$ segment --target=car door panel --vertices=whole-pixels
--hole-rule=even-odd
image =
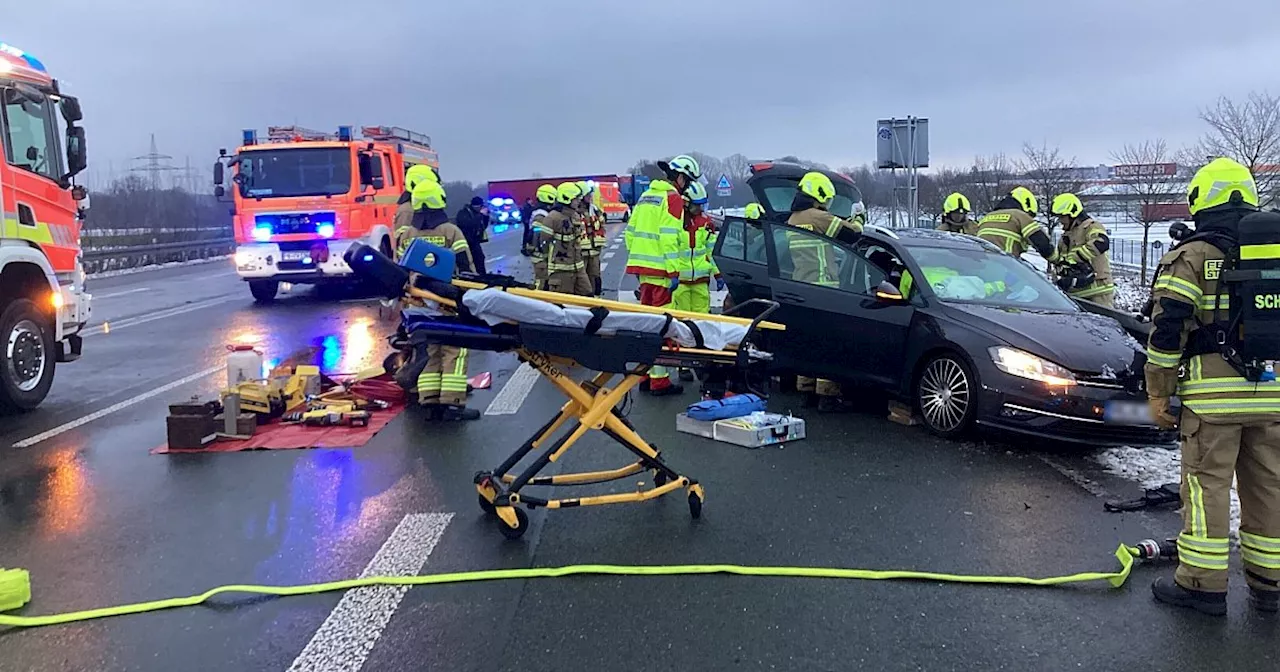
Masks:
[[[764,248],[763,231],[759,223],[731,216],[726,217],[718,234],[713,256],[724,279],[728,290],[735,304],[741,304],[752,299],[770,299],[771,293],[766,254]]]

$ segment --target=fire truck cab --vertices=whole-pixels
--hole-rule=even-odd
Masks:
[[[394,216],[402,191],[405,172],[413,165],[428,165],[438,171],[438,159],[428,136],[399,127],[363,126],[360,139],[355,137],[351,126],[341,126],[335,135],[294,126],[268,127],[266,142],[260,142],[256,130],[243,131],[243,144],[229,157],[224,149],[214,168],[215,194],[222,198],[231,191],[237,248],[234,260],[239,276],[247,281],[254,299],[263,304],[274,299],[281,283],[312,284],[353,281],[353,273],[341,258],[348,247],[357,241],[391,254]],[[231,188],[223,187],[225,166],[232,169]]]
[[[85,276],[81,262],[80,233],[83,211],[79,205],[88,195],[73,179],[86,168],[85,132],[75,124],[83,118],[78,99],[63,93],[40,60],[8,44],[0,43],[0,144],[5,158],[0,164],[0,412],[27,411],[42,403],[51,388],[56,363],[74,361],[81,355],[81,331],[91,315],[91,296],[85,292]]]

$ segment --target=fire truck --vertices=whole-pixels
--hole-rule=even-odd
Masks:
[[[357,139],[352,126],[340,126],[334,134],[292,126],[269,127],[264,141],[253,128],[243,132],[243,143],[232,156],[222,149],[214,168],[215,195],[225,199],[229,190],[233,204],[233,224],[236,241],[235,266],[257,303],[273,302],[282,282],[298,284],[353,283],[352,271],[341,258],[348,247],[357,241],[391,254],[393,218],[403,189],[404,174],[412,165],[427,165],[438,171],[438,157],[426,135],[398,127],[365,126]],[[230,189],[223,186],[227,166],[232,172]]]
[[[85,276],[81,262],[80,233],[87,191],[74,183],[74,177],[86,168],[85,129],[76,125],[83,117],[78,99],[61,92],[58,84],[38,59],[11,45],[0,42],[0,138],[5,160],[0,163],[0,412],[27,411],[41,404],[51,388],[56,364],[78,360],[82,344],[80,333],[90,316],[92,298],[85,290]]]

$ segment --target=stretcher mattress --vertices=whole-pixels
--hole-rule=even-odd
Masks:
[[[462,298],[462,302],[472,315],[491,325],[505,322],[551,326],[586,328],[597,316],[590,310],[573,307],[562,307],[546,301],[511,294],[500,289],[492,288],[481,290],[469,290]],[[700,345],[693,329],[681,320],[673,320],[663,315],[609,311],[596,333],[609,334],[624,331],[660,334],[684,347],[702,347],[714,350],[722,350],[731,345],[738,346],[749,331],[746,326],[706,320],[692,320],[703,340]]]

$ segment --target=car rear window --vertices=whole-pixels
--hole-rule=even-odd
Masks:
[[[791,212],[791,205],[798,188],[798,180],[793,178],[771,177],[766,177],[761,179],[759,187],[772,210],[781,213]],[[844,218],[852,217],[853,203],[861,201],[862,197],[858,189],[846,181],[837,179],[832,181],[836,188],[836,195],[829,209],[834,215]]]

